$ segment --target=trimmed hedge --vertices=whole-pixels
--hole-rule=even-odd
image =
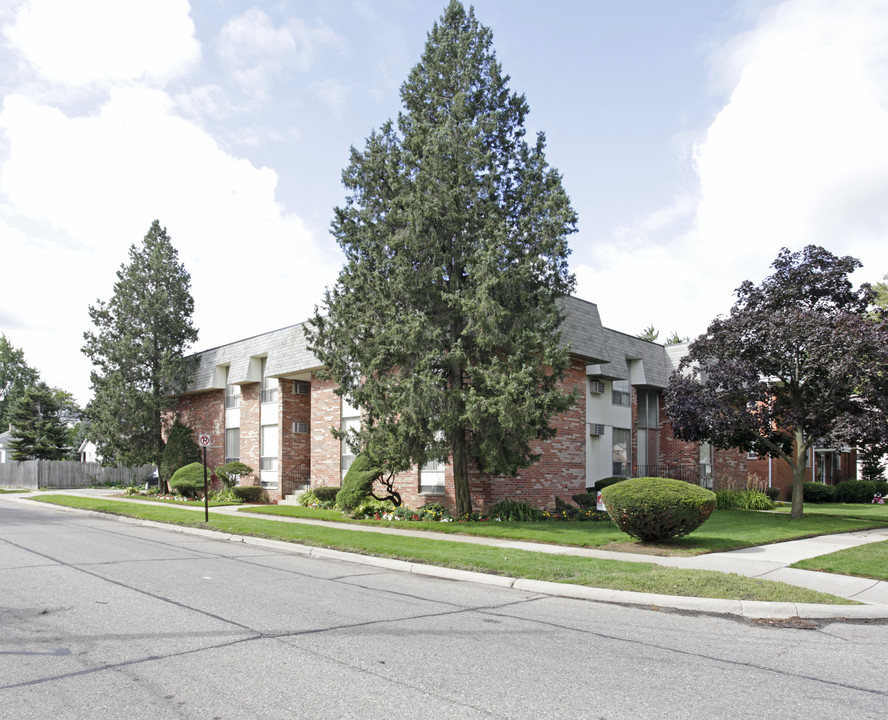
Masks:
[[[341,489],[339,486],[319,486],[311,489],[317,499],[322,502],[332,502],[336,500],[337,495]]]
[[[622,476],[613,476],[601,479],[595,482],[593,486],[593,492],[596,494],[605,488],[628,479]]]
[[[602,492],[602,498],[610,516],[620,530],[644,542],[657,542],[686,535],[698,528],[714,512],[716,501],[716,495],[707,489],[681,481],[672,479],[647,477],[627,480],[606,487]]]
[[[216,468],[215,471],[216,476],[229,488],[237,484],[240,477],[244,477],[253,474],[253,469],[245,464],[238,461],[232,461]]]
[[[875,494],[879,493],[884,497],[888,496],[888,482],[880,481],[852,480],[848,480],[838,484],[834,489],[834,493],[833,497],[835,502],[846,503],[861,503],[870,504]]]
[[[235,486],[230,489],[241,501],[249,503],[260,503],[264,501],[264,489],[260,486]]]
[[[804,502],[813,503],[826,503],[833,502],[834,498],[834,487],[822,483],[812,482],[803,482],[803,498]]]
[[[176,492],[188,498],[195,498],[203,494],[204,482],[204,468],[202,462],[193,462],[176,470],[173,474],[169,482],[171,489]],[[209,470],[207,479],[209,484]]]

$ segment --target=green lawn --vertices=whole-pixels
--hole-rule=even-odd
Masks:
[[[888,505],[876,504],[810,503],[804,505],[804,515],[828,515],[877,521],[881,521],[883,525],[888,526]],[[791,508],[788,504],[784,506],[778,506],[777,511],[783,513],[788,514]]]
[[[121,497],[125,497],[127,501],[144,502],[150,502],[163,503],[183,507],[197,507],[204,508],[204,500],[187,500],[169,499],[153,496],[129,495],[121,495]],[[208,504],[211,507],[236,505],[239,503],[217,502],[211,500]]]
[[[791,566],[796,568],[871,578],[878,580],[888,581],[888,541],[863,545],[856,547],[801,561]]]
[[[845,599],[780,583],[709,571],[675,569],[640,563],[560,556],[526,551],[497,548],[430,538],[408,538],[369,532],[357,532],[336,527],[288,523],[263,518],[234,516],[212,513],[208,525],[192,509],[134,503],[75,496],[45,495],[34,500],[169,523],[208,528],[234,534],[242,534],[473,571],[614,589],[682,596],[811,603],[855,604]]]
[[[609,522],[579,522],[549,521],[529,523],[492,522],[390,522],[349,520],[337,511],[319,510],[297,506],[247,506],[243,512],[310,518],[340,522],[355,522],[394,527],[556,544],[657,554],[693,555],[735,549],[776,542],[833,533],[846,532],[888,525],[888,513],[883,517],[876,515],[868,518],[842,517],[811,513],[797,522],[782,514],[736,510],[718,510],[697,530],[688,536],[659,545],[644,544],[630,538]]]
[[[0,488],[0,494],[11,493],[20,493],[31,492],[30,490],[24,489],[8,489]]]

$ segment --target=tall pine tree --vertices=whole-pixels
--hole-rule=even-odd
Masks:
[[[37,382],[24,390],[11,407],[8,419],[12,426],[12,438],[10,445],[12,460],[19,461],[36,459],[43,460],[64,460],[70,449],[68,445],[69,438],[68,427],[64,419],[64,411],[57,391],[49,387],[43,382]]]
[[[336,208],[332,229],[347,262],[308,333],[313,349],[345,396],[362,409],[363,423],[357,442],[382,467],[396,470],[433,460],[452,462],[458,514],[472,511],[469,478],[472,463],[483,473],[511,474],[539,459],[530,442],[555,436],[548,422],[575,400],[558,385],[570,360],[560,341],[560,299],[575,285],[567,264],[567,236],[575,231],[576,217],[557,172],[546,163],[542,133],[530,144],[525,139],[524,121],[529,108],[523,96],[510,92],[492,46],[492,33],[454,0],[430,32],[423,55],[400,90],[404,108],[395,124],[389,121],[371,134],[363,151],[353,149],[342,179],[349,192],[344,207]]]
[[[97,331],[86,331],[83,351],[94,363],[91,379],[94,397],[87,407],[91,435],[104,462],[127,464],[159,464],[163,450],[162,429],[162,411],[172,404],[171,396],[186,386],[191,367],[183,355],[197,339],[198,334],[191,321],[194,303],[190,291],[190,275],[178,260],[178,254],[165,230],[155,219],[141,246],[131,245],[129,253],[130,262],[119,269],[112,299],[89,307],[89,315]]]

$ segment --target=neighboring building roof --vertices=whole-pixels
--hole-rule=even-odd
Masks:
[[[667,347],[603,327],[596,304],[568,295],[561,301],[565,317],[562,329],[562,342],[569,345],[571,354],[586,362],[589,374],[609,379],[626,379],[635,384],[661,388],[666,386],[671,373],[686,348],[685,344]],[[294,376],[320,369],[321,363],[308,349],[304,331],[305,322],[196,353],[198,363],[186,394],[202,392],[213,389],[224,389],[225,384],[242,384],[261,381],[259,358],[266,357],[266,375],[273,377]]]

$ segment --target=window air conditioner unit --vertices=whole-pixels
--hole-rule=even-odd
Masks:
[[[293,388],[294,394],[301,395],[309,395],[310,386],[308,382],[298,381],[294,381]]]
[[[292,432],[299,434],[309,434],[309,424],[305,422],[292,422]]]
[[[605,425],[601,424],[593,424],[595,423],[589,425],[589,431],[591,436],[595,437],[603,435],[605,431]]]
[[[605,391],[605,386],[604,382],[598,380],[590,381],[590,392],[596,394],[603,394]]]

